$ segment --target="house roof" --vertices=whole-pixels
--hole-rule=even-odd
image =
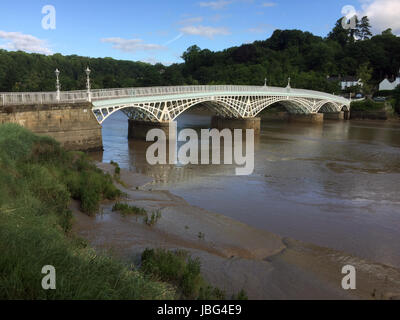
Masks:
[[[361,79],[357,78],[359,77],[349,76],[340,77],[342,76],[337,77],[338,76],[334,77],[329,77],[328,79],[329,81],[333,81],[350,82],[357,82]]]

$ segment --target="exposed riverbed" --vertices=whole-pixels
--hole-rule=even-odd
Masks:
[[[116,185],[126,194],[120,201],[144,208],[149,212],[157,210],[163,214],[155,226],[150,227],[145,224],[142,217],[122,215],[112,211],[112,202],[102,203],[100,214],[95,217],[90,217],[80,212],[78,203],[72,204],[75,220],[73,229],[75,233],[85,238],[98,250],[105,250],[131,263],[140,263],[140,256],[145,248],[164,248],[169,250],[182,249],[187,250],[201,261],[203,275],[211,284],[225,291],[228,297],[244,289],[251,299],[400,299],[400,270],[355,257],[345,253],[282,237],[269,232],[254,228],[231,218],[190,205],[185,200],[166,191],[158,190],[143,190],[149,181],[148,177],[125,170],[121,170],[121,183]],[[343,275],[341,271],[344,265],[353,265],[357,271],[357,290],[344,291],[341,286]],[[113,173],[114,166],[98,162],[98,166],[106,172]]]

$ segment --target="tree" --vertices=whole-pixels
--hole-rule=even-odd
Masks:
[[[372,77],[372,70],[369,65],[369,63],[365,63],[361,65],[360,66],[357,71],[357,75],[361,81],[363,85],[362,86],[362,91],[366,96],[371,94],[372,88],[370,81]]]
[[[371,26],[369,20],[370,19],[366,16],[365,15],[357,25],[357,29],[356,36],[361,40],[369,40],[372,35],[371,30]]]
[[[392,32],[392,30],[393,29],[390,28],[386,29],[386,30],[382,32],[382,36],[394,36]]]
[[[338,20],[337,21],[332,31],[328,34],[328,39],[332,40],[337,42],[343,47],[350,42],[350,30],[343,28],[342,23],[342,18]]]

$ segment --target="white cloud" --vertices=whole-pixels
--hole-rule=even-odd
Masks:
[[[217,10],[222,9],[228,5],[232,3],[232,1],[222,0],[216,0],[218,1],[201,2],[198,4],[202,7],[208,7],[214,10]]]
[[[183,25],[190,24],[199,23],[203,21],[203,17],[190,17],[192,18],[187,18],[179,21],[180,24],[185,24]]]
[[[187,26],[180,29],[181,32],[185,34],[203,36],[208,38],[212,38],[217,35],[229,35],[230,33],[228,29],[223,27],[214,27],[204,26],[198,25],[200,26]]]
[[[143,43],[145,42],[141,39],[125,39],[117,37],[113,37],[115,38],[105,38],[101,39],[102,42],[107,43],[111,43],[113,48],[119,50],[123,52],[131,52],[144,51],[157,50],[161,50],[165,49],[165,46],[163,46],[156,44],[151,44]]]
[[[273,7],[277,5],[276,3],[272,2],[265,2],[260,6],[265,7]]]
[[[18,50],[35,53],[45,54],[48,55],[52,54],[51,50],[47,46],[46,40],[42,40],[28,34],[24,34],[20,32],[6,32],[0,30],[0,39],[4,39],[6,44],[0,45],[0,49],[1,48],[13,51]]]
[[[394,34],[400,34],[400,0],[360,0],[362,9],[358,14],[360,16],[368,16],[374,33],[380,33],[388,28],[392,28]]]

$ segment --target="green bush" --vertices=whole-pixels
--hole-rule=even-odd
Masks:
[[[376,102],[370,99],[365,99],[367,100],[352,102],[351,105],[351,110],[356,111],[380,111],[384,110],[385,106],[385,103]]]

